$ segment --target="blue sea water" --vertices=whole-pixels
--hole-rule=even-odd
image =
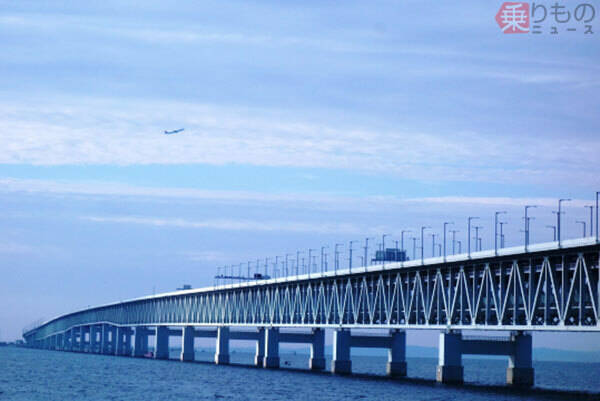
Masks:
[[[386,358],[359,356],[353,357],[353,376],[337,376],[326,373],[314,373],[307,371],[307,355],[281,354],[282,365],[290,364],[279,370],[266,370],[236,364],[250,364],[254,355],[239,352],[231,354],[233,366],[217,366],[209,362],[214,355],[209,351],[197,351],[197,363],[189,363],[27,349],[11,347],[0,347],[0,400],[246,400],[251,401],[266,400],[529,400],[564,399],[600,399],[600,363],[538,362],[534,364],[536,387],[529,390],[517,390],[504,385],[506,361],[494,359],[464,359],[466,385],[456,386],[441,385],[434,383],[436,360],[427,358],[411,358],[407,359],[409,379],[393,380],[384,377]]]

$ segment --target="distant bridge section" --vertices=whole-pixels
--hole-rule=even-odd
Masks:
[[[185,353],[187,331],[187,361],[195,337],[202,335],[201,327],[216,328],[217,348],[216,362],[225,360],[224,354],[231,336],[257,338],[257,361],[267,367],[278,366],[278,345],[286,335],[279,329],[304,328],[311,330],[302,339],[318,351],[311,359],[313,367],[324,367],[321,339],[326,328],[335,329],[333,370],[339,373],[350,373],[350,348],[354,346],[378,346],[390,349],[388,372],[392,375],[406,375],[404,352],[406,329],[440,329],[440,361],[438,381],[462,381],[461,355],[468,353],[499,354],[509,356],[508,382],[519,384],[532,384],[531,337],[524,332],[545,331],[600,332],[600,244],[593,238],[580,239],[487,251],[341,270],[174,292],[95,307],[60,316],[24,333],[27,344],[38,347],[66,349],[81,341],[98,344],[97,349],[118,353],[129,345],[134,329],[141,332],[136,349],[147,349],[148,327],[154,327],[155,352],[160,354],[160,329],[168,339],[170,327],[178,327]],[[460,330],[503,331],[511,333],[504,340],[490,339],[470,340],[462,337]],[[389,329],[390,334],[383,339],[352,336],[350,329]],[[246,335],[232,329],[254,328]]]

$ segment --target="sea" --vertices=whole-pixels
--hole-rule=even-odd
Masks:
[[[550,362],[534,362],[536,386],[530,389],[516,389],[505,385],[507,361],[500,359],[463,359],[465,385],[442,385],[435,382],[436,358],[408,358],[408,377],[398,380],[385,377],[386,357],[364,356],[353,356],[353,375],[339,376],[327,372],[315,373],[308,370],[308,354],[281,353],[281,368],[271,370],[252,367],[253,354],[246,352],[232,352],[230,366],[212,364],[213,350],[197,350],[196,362],[186,363],[177,361],[177,350],[172,351],[172,359],[167,361],[41,350],[12,347],[0,347],[0,400],[42,400],[47,401],[82,400],[263,400],[309,401],[314,400],[578,400],[600,400],[600,363]]]

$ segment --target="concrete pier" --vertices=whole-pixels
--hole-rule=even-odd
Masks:
[[[98,353],[99,351],[99,343],[98,336],[100,329],[100,327],[96,325],[92,325],[90,328],[90,351],[88,352],[94,353]]]
[[[91,326],[82,326],[82,352],[91,352]]]
[[[279,368],[280,364],[279,349],[279,329],[271,327],[265,330],[265,353],[263,367],[266,368]]]
[[[512,355],[509,355],[509,362],[507,370],[507,383],[516,386],[532,386],[534,383],[534,370],[532,364],[532,339],[531,335],[525,334],[515,334],[511,339],[514,344],[514,351]]]
[[[324,370],[326,366],[325,356],[324,352],[325,346],[325,330],[318,328],[312,330],[313,339],[312,339],[310,355],[309,366],[310,370]]]
[[[155,330],[156,330],[155,335],[154,357],[157,359],[169,359],[169,331],[168,327],[162,326],[157,326]]]
[[[110,328],[108,324],[103,324],[102,323],[100,337],[101,335],[100,344],[100,353],[104,354],[108,354],[110,351]]]
[[[436,378],[438,382],[447,383],[463,383],[462,351],[461,353],[462,335],[458,332],[450,332],[446,333],[440,333],[439,346],[439,361],[437,369]]]
[[[218,328],[217,332],[217,336],[215,358],[215,364],[229,364],[230,359],[229,352],[229,340],[230,334],[229,327],[224,326]]]
[[[82,352],[83,350],[82,327],[76,327],[74,331],[75,335],[74,350],[77,352]]]
[[[341,374],[350,374],[352,370],[352,364],[350,356],[351,342],[351,334],[350,330],[340,329],[333,332],[333,351],[332,368],[331,366],[332,373]]]
[[[70,329],[67,336],[68,345],[67,348],[68,351],[72,352],[74,351],[75,343],[75,334],[73,329]]]
[[[391,377],[403,377],[407,375],[406,350],[406,334],[404,331],[396,330],[392,330],[390,333],[390,344],[388,352],[387,375]]]
[[[149,331],[143,326],[138,326],[135,328],[134,341],[134,352],[133,357],[144,357],[148,352],[148,339]]]
[[[254,360],[254,365],[259,367],[263,367],[265,352],[265,327],[258,327],[258,337],[256,345],[256,352]]]
[[[182,348],[180,358],[181,362],[182,361],[190,362],[195,360],[194,342],[195,336],[195,331],[193,326],[184,326],[182,332]]]
[[[333,340],[333,349],[332,372],[340,374],[351,374],[351,347],[364,348],[381,348],[388,349],[388,353],[387,374],[391,377],[401,377],[406,376],[407,368],[405,356],[406,354],[406,335],[404,331],[400,330],[391,330],[387,336],[383,336],[351,335],[350,330],[335,330]]]
[[[115,355],[120,356],[126,355],[125,354],[125,328],[123,327],[117,327],[116,329],[115,344]]]
[[[512,385],[525,386],[532,386],[534,382],[534,370],[532,366],[532,342],[530,334],[520,333],[514,333],[507,339],[488,337],[481,337],[473,338],[463,337],[460,332],[440,332],[439,363],[437,370],[437,381],[444,383],[463,383],[463,376],[462,355],[506,355],[509,359],[507,371],[507,383]]]
[[[129,356],[131,356],[132,350],[132,343],[131,339],[133,332],[133,331],[130,327],[126,327],[124,331],[125,339],[124,351],[124,355]]]

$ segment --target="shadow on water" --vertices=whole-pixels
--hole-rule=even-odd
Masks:
[[[525,396],[547,400],[600,400],[600,393],[595,393],[583,391],[567,390],[548,389],[536,387],[520,387],[505,385],[490,385],[473,383],[453,384],[443,384],[439,383],[435,380],[423,378],[413,378],[409,377],[395,378],[369,373],[354,373],[346,375],[338,374],[334,374],[328,371],[314,371],[304,368],[298,368],[286,366],[275,369],[269,369],[286,372],[292,372],[300,374],[318,376],[327,376],[342,380],[361,380],[375,382],[387,382],[393,385],[398,385],[407,384],[424,387],[433,388],[448,388],[459,389],[465,391],[469,391],[480,394],[509,395],[523,397]],[[217,365],[211,361],[196,360],[196,361],[185,363],[195,364],[210,365],[216,368],[230,369],[228,368],[241,369],[258,370],[263,368],[242,363],[231,363],[227,365]],[[182,363],[179,359],[171,358],[166,362],[175,362]]]

